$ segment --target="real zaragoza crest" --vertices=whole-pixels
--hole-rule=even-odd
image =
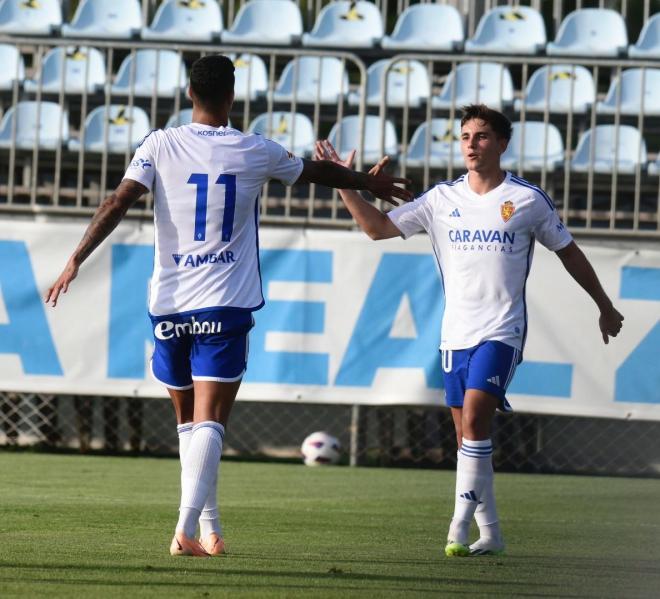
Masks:
[[[508,200],[500,205],[500,210],[502,218],[504,222],[508,222],[513,215],[515,211],[515,207],[512,201]]]

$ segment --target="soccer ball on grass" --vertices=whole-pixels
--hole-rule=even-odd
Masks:
[[[302,444],[301,449],[305,465],[312,466],[336,464],[340,456],[340,447],[338,439],[324,432],[314,432],[305,438]]]

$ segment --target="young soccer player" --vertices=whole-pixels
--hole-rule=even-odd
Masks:
[[[182,469],[180,514],[170,549],[172,555],[210,556],[225,552],[216,501],[217,476],[227,422],[247,364],[248,334],[254,323],[252,313],[264,305],[259,268],[258,229],[259,197],[263,184],[271,177],[286,183],[305,182],[367,190],[384,199],[410,199],[410,193],[394,184],[406,181],[379,174],[374,176],[349,170],[330,161],[320,163],[295,157],[277,144],[258,135],[246,135],[226,125],[234,96],[234,67],[230,59],[219,55],[202,57],[191,66],[189,93],[193,103],[192,125],[153,131],[143,140],[116,191],[100,204],[83,238],[45,298],[55,307],[60,293],[66,293],[83,262],[112,231],[132,205],[146,192],[154,191],[155,257],[150,289],[149,313],[153,326],[155,347],[151,363],[153,375],[167,387],[176,412]],[[194,539],[199,520],[202,540]]]
[[[445,552],[447,556],[483,555],[501,553],[504,549],[493,489],[491,423],[496,409],[511,410],[505,394],[522,356],[527,330],[525,287],[536,240],[558,255],[566,269],[594,300],[600,312],[599,327],[605,344],[621,330],[623,318],[604,291],[592,267],[560,220],[551,200],[543,190],[500,168],[500,158],[511,138],[511,124],[504,115],[483,105],[471,105],[464,108],[461,121],[461,147],[467,173],[454,180],[440,183],[411,202],[384,214],[355,192],[341,190],[343,201],[359,225],[372,239],[405,238],[423,231],[428,233],[438,262],[444,287],[445,303],[440,346],[446,397],[455,425],[458,447],[454,514],[450,525]],[[316,157],[351,166],[353,153],[344,164],[327,141],[317,142]],[[469,527],[474,516],[481,536],[474,544],[468,545]],[[371,172],[380,172],[387,161],[385,157]]]

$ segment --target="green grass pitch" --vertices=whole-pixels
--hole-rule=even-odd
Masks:
[[[0,597],[94,598],[99,597],[254,597],[373,598],[406,597],[606,597],[660,597],[660,480],[515,474],[497,474],[496,487],[508,553],[502,558],[445,558],[442,550],[453,503],[453,472],[443,471],[333,467],[315,469],[293,464],[227,462],[222,464],[221,507],[229,555],[216,559],[173,558],[167,553],[177,514],[179,465],[176,459],[116,458],[0,452]]]

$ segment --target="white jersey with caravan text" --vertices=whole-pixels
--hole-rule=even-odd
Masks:
[[[281,146],[258,135],[247,135],[228,127],[214,127],[194,123],[189,125],[151,132],[138,148],[125,176],[142,184],[154,193],[155,251],[154,268],[150,289],[149,312],[157,316],[221,307],[255,310],[263,305],[258,249],[258,223],[259,197],[263,184],[271,177],[290,185],[299,177],[303,167],[302,160],[291,155]]]
[[[439,265],[445,297],[440,348],[444,350],[468,349],[488,340],[501,341],[522,351],[527,333],[527,312],[525,302],[525,285],[532,261],[535,238],[551,251],[565,248],[573,239],[562,223],[549,197],[539,188],[508,172],[503,182],[487,194],[479,195],[470,188],[466,174],[451,182],[439,183],[412,202],[398,207],[389,213],[389,217],[405,238],[422,231],[428,232]]]

